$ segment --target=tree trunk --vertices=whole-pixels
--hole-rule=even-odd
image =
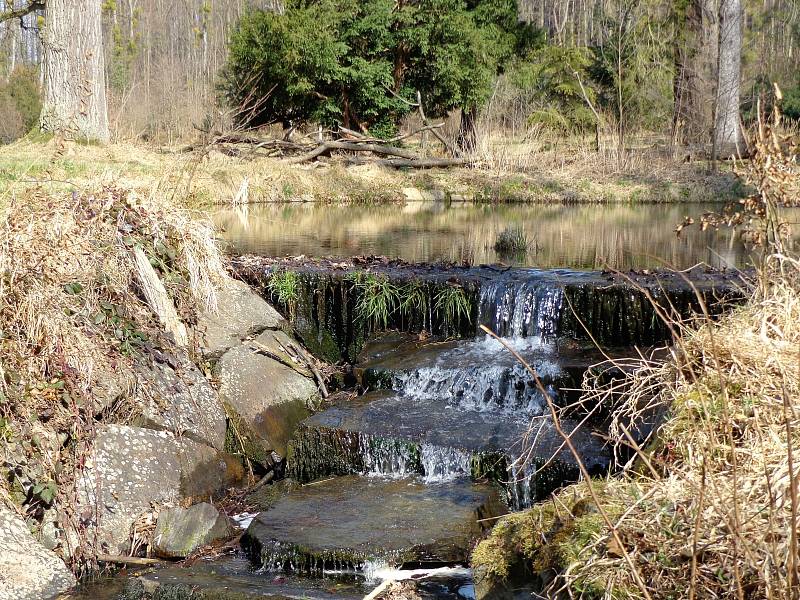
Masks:
[[[476,128],[477,116],[477,107],[474,106],[469,108],[462,108],[461,117],[458,135],[458,147],[461,152],[469,155],[475,151],[477,144],[477,132]]]
[[[714,158],[724,158],[736,154],[739,149],[741,140],[739,121],[739,110],[741,71],[742,35],[742,7],[741,0],[721,0],[720,11],[718,78],[714,135]]]
[[[43,33],[44,59],[43,67],[45,84],[41,124],[41,130],[59,134],[72,139],[83,139],[107,142],[109,137],[102,37],[100,0],[47,0]]]
[[[678,143],[708,146],[712,141],[712,132],[714,128],[714,115],[715,93],[717,78],[719,39],[717,0],[689,0],[685,14],[677,15],[678,34],[676,39],[675,56],[676,70],[674,90],[675,104],[673,127],[673,139]]]

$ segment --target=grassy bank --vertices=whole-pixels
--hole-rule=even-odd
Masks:
[[[310,165],[288,165],[279,159],[247,155],[232,157],[212,147],[200,147],[192,151],[141,145],[115,144],[104,147],[27,139],[0,149],[0,197],[5,197],[31,185],[42,185],[46,190],[87,189],[98,182],[111,183],[144,194],[156,194],[194,205],[211,203],[223,204],[232,202],[247,181],[247,202],[305,201],[374,203],[452,198],[488,202],[558,202],[703,201],[728,200],[740,196],[741,190],[730,173],[711,174],[704,163],[680,164],[669,162],[644,164],[621,173],[599,168],[595,162],[556,162],[542,154],[541,161],[529,160],[524,169],[513,169],[485,160],[473,168],[458,168],[441,170],[405,171],[365,165],[347,167],[338,162]]]
[[[176,329],[162,303],[157,315],[154,297],[170,303],[180,322],[191,325],[199,312],[214,304],[216,282],[224,275],[223,266],[209,227],[163,198],[144,198],[126,190],[96,186],[94,193],[49,193],[39,189],[26,189],[8,199],[0,214],[0,450],[0,501],[24,516],[37,536],[48,537],[77,571],[93,556],[83,556],[82,542],[66,535],[64,531],[82,531],[80,515],[75,514],[77,473],[83,467],[96,430],[104,423],[128,424],[140,417],[145,398],[158,397],[158,380],[141,376],[156,361],[178,361],[187,354],[185,330]],[[150,289],[154,272],[163,284],[162,291]]]

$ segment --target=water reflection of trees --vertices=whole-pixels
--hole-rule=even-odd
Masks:
[[[742,265],[746,260],[747,252],[733,231],[687,231],[678,239],[673,228],[687,215],[699,215],[710,207],[698,205],[507,205],[499,206],[471,205],[450,207],[422,204],[367,206],[331,206],[300,204],[250,206],[245,213],[232,209],[221,210],[214,217],[235,252],[252,252],[273,255],[337,255],[382,254],[419,262],[443,259],[478,263],[499,261],[493,248],[497,235],[509,225],[521,225],[532,245],[526,257],[517,257],[516,262],[543,267],[597,268],[607,265],[616,268],[639,268],[659,266],[664,262],[682,268],[704,261],[715,266]]]

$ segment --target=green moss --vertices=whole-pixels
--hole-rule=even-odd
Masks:
[[[586,558],[586,549],[592,546],[605,530],[605,522],[594,503],[586,498],[575,501],[569,511],[563,508],[563,498],[558,502],[549,501],[536,505],[528,510],[510,515],[499,521],[489,536],[478,545],[472,555],[472,566],[489,587],[493,586],[535,581],[550,581],[554,575],[564,572],[569,566]],[[573,591],[586,597],[604,597],[606,591],[601,581],[579,581],[573,586]],[[621,508],[609,504],[603,508],[613,520],[621,514]],[[603,483],[595,481],[594,485],[597,494],[603,497]]]

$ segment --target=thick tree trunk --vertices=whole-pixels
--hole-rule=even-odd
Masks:
[[[100,0],[47,0],[43,35],[44,57],[43,65],[45,86],[41,122],[42,130],[75,139],[84,139],[106,142],[109,137],[102,37]]]
[[[740,148],[739,104],[740,98],[742,39],[742,7],[741,0],[721,0],[720,11],[718,78],[714,135],[714,157],[728,157],[737,153]]]
[[[675,104],[673,131],[674,140],[679,143],[707,146],[711,145],[714,126],[714,110],[717,76],[719,41],[718,0],[689,0],[685,14],[679,15],[677,19],[679,32],[675,49],[676,77],[674,86]]]

